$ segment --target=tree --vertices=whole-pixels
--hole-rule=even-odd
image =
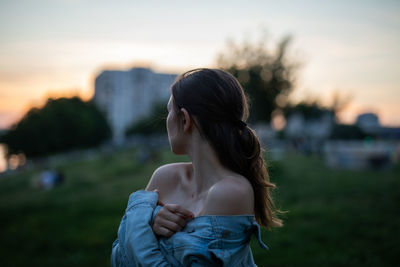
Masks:
[[[287,96],[293,88],[294,82],[294,73],[298,64],[287,61],[287,50],[291,40],[291,37],[285,37],[278,44],[275,52],[268,51],[264,40],[260,41],[258,44],[246,43],[238,45],[233,42],[228,43],[226,50],[218,55],[217,66],[229,72],[237,78],[243,87],[250,101],[250,122],[270,122],[272,113],[276,109],[285,106]]]
[[[24,153],[28,157],[37,157],[76,148],[84,148],[96,146],[111,136],[111,130],[104,116],[92,102],[85,102],[77,97],[70,98],[48,99],[43,108],[33,108],[1,138],[0,142],[5,143],[8,149],[8,155],[20,153]]]

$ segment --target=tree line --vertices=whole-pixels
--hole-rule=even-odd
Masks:
[[[48,99],[45,105],[41,108],[31,108],[20,121],[11,127],[9,131],[0,137],[0,143],[5,143],[7,146],[7,155],[23,153],[30,158],[38,157],[69,150],[92,147],[96,146],[100,144],[111,136],[111,130],[104,116],[94,103],[90,101],[86,102],[77,97],[70,98]]]

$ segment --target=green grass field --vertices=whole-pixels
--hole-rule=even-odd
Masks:
[[[285,222],[285,227],[269,231],[264,229],[262,233],[264,242],[270,247],[269,251],[262,251],[253,239],[252,244],[254,257],[258,266],[399,266],[400,245],[398,239],[400,235],[400,167],[380,172],[366,171],[358,172],[334,170],[327,169],[319,158],[308,158],[297,155],[289,155],[282,161],[269,163],[271,178],[278,186],[274,193],[279,208],[288,212],[282,216]],[[178,157],[165,150],[158,159],[146,164],[139,164],[136,158],[135,150],[125,150],[106,155],[100,155],[90,160],[75,161],[56,166],[65,172],[66,180],[64,185],[49,191],[39,190],[32,186],[32,179],[40,170],[22,172],[0,178],[0,235],[1,239],[0,266],[109,266],[110,247],[114,239],[130,193],[145,186],[153,171],[161,164],[178,161],[186,161],[187,157]]]

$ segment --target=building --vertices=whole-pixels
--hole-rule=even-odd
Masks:
[[[365,133],[370,134],[377,134],[380,130],[381,125],[380,125],[378,116],[376,114],[372,113],[365,113],[357,116],[356,123],[356,125],[360,127]]]
[[[291,142],[293,148],[303,153],[307,154],[312,153],[316,153],[320,154],[322,151],[322,145],[330,136],[334,125],[335,119],[334,112],[326,110],[320,110],[318,116],[309,117],[311,116],[306,116],[300,112],[295,112],[289,116],[286,120],[286,125],[284,131],[285,135]]]
[[[286,125],[284,130],[287,137],[290,138],[308,138],[325,140],[330,136],[334,122],[334,113],[327,111],[322,113],[319,117],[313,118],[305,118],[305,116],[300,113],[295,113],[289,116],[286,121]]]
[[[376,114],[370,113],[363,113],[365,114],[360,114],[357,118],[356,123],[357,127],[358,125],[363,132],[376,138],[376,139],[383,140],[400,140],[400,128],[398,127],[389,127],[381,126],[379,122],[379,118]]]
[[[95,93],[93,99],[96,104],[106,115],[108,121],[113,132],[112,140],[114,144],[120,144],[124,142],[126,128],[131,125],[150,112],[154,103],[164,101],[166,105],[170,94],[170,87],[176,78],[175,74],[156,73],[149,69],[145,68],[134,68],[126,71],[116,70],[108,70],[104,71],[97,76],[95,80]]]

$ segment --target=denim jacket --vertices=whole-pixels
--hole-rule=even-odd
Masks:
[[[152,222],[155,215],[161,207],[157,205],[158,193],[140,190],[130,195],[127,208],[119,227],[118,236],[112,246],[111,263],[112,267],[123,266],[255,266],[249,243],[252,234],[256,234],[259,245],[265,249],[269,248],[261,241],[259,225],[255,221],[253,215],[245,215],[223,216],[209,215],[196,217],[187,223],[183,229],[169,238],[162,237],[158,239],[152,231]]]

